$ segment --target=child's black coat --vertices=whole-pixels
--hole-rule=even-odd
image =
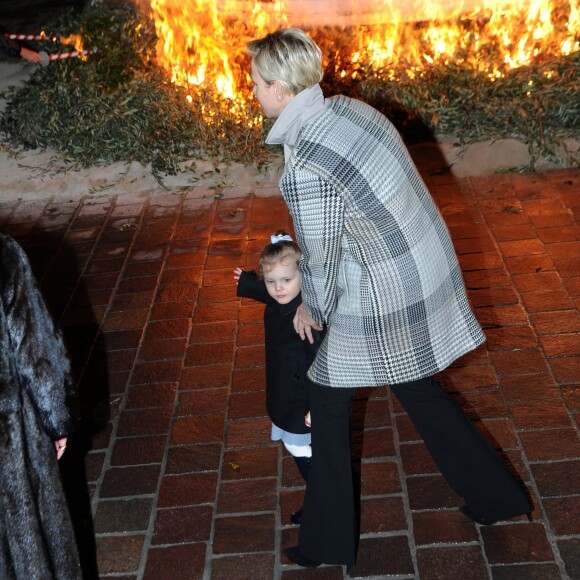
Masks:
[[[250,298],[266,304],[264,315],[266,362],[266,407],[271,420],[278,427],[288,432],[302,434],[311,432],[304,422],[305,415],[309,410],[309,398],[310,382],[306,375],[307,371],[313,360],[324,335],[324,332],[313,331],[315,343],[311,344],[307,339],[302,340],[293,327],[293,319],[298,307],[303,301],[300,294],[289,303],[281,305],[269,295],[264,282],[254,271],[243,271],[238,282],[237,296]]]

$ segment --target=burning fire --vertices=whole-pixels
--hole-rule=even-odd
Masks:
[[[230,112],[235,113],[241,110],[248,97],[248,90],[239,88],[249,82],[245,52],[245,42],[287,23],[283,5],[279,0],[269,4],[268,11],[262,9],[260,1],[248,2],[244,19],[224,15],[237,13],[235,3],[227,0],[225,5],[218,5],[217,0],[194,0],[190,2],[179,2],[175,0],[151,0],[151,8],[158,38],[157,52],[159,63],[171,73],[172,82],[182,86],[194,86],[207,88],[211,92],[215,92],[230,101]]]
[[[330,0],[278,0],[270,2],[231,0],[149,0],[158,38],[157,56],[161,65],[171,73],[173,82],[181,86],[196,87],[222,95],[233,113],[245,107],[250,97],[246,42],[285,26],[302,26],[322,45],[326,57],[331,50],[341,54],[332,60],[338,77],[356,78],[361,68],[385,71],[394,78],[402,64],[408,76],[420,76],[433,65],[469,66],[486,73],[491,79],[503,76],[511,69],[547,59],[570,54],[580,49],[580,9],[578,0],[526,0],[513,4],[508,0],[409,0],[344,0],[338,5]]]
[[[79,34],[72,34],[65,37],[60,37],[60,42],[64,45],[70,45],[74,46],[74,51],[83,51],[84,48],[83,43],[83,37]]]

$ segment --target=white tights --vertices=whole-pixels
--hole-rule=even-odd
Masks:
[[[296,445],[283,442],[285,447],[292,456],[297,457],[312,457],[312,449],[310,445]]]

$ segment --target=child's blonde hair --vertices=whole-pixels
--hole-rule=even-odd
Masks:
[[[298,267],[302,254],[300,248],[284,230],[277,230],[271,238],[272,242],[265,246],[260,256],[259,263],[259,270],[262,277],[277,265],[287,260],[294,260]],[[276,241],[273,240],[284,236],[287,238]]]

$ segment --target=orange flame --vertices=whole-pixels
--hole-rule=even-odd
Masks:
[[[570,54],[580,49],[580,13],[578,0],[526,0],[516,4],[506,0],[343,0],[338,8],[333,0],[295,0],[267,2],[234,0],[150,0],[158,38],[157,54],[160,64],[171,73],[173,82],[183,86],[195,85],[217,93],[231,103],[232,111],[240,109],[249,97],[249,77],[247,69],[246,42],[285,26],[303,26],[323,45],[332,47],[334,40],[328,38],[329,33],[340,40],[342,55],[335,63],[339,76],[355,78],[361,65],[377,69],[395,70],[397,63],[405,63],[407,75],[412,78],[434,64],[467,64],[487,73],[492,79],[503,75],[510,70],[533,62],[538,59]]]
[[[83,51],[84,49],[82,36],[79,34],[72,34],[65,37],[60,37],[60,42],[64,45],[70,45],[74,46],[74,50],[79,51]]]
[[[159,64],[171,73],[172,81],[182,86],[204,86],[228,99],[237,100],[245,98],[239,84],[249,84],[249,77],[246,70],[245,45],[247,41],[277,28],[286,21],[282,1],[277,1],[269,4],[269,10],[263,10],[258,0],[245,4],[243,21],[236,17],[236,2],[228,1],[218,6],[217,0],[195,0],[191,2],[180,2],[176,0],[151,0],[151,8],[154,18],[158,42],[157,51]]]

